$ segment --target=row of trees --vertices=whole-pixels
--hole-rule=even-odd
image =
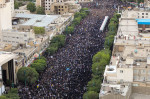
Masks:
[[[80,12],[75,13],[73,22],[72,23],[70,26],[66,27],[64,34],[65,35],[58,35],[52,38],[51,42],[49,47],[48,47],[46,52],[52,55],[53,54],[60,48],[64,46],[65,45],[66,35],[71,34],[69,33],[73,33],[74,29],[75,26],[81,23],[80,22],[80,21],[87,16],[89,12],[88,13],[88,8],[82,8],[80,11]]]
[[[54,37],[53,37],[51,41],[50,45],[47,49],[46,52],[52,55],[53,54],[60,48],[64,46],[65,44],[66,36],[64,35],[58,35]]]
[[[116,35],[118,27],[119,19],[121,15],[119,14],[114,14],[112,18],[111,17],[110,22],[108,26],[108,30],[109,30],[107,34],[106,35],[104,46],[105,48],[110,49],[112,47],[114,40],[114,36]]]
[[[0,95],[0,99],[20,99],[19,95],[18,94],[18,89],[16,88],[11,88],[9,92],[7,92],[9,93],[1,96]]]
[[[32,63],[30,67],[23,67],[18,70],[17,77],[19,81],[26,84],[30,84],[30,85],[34,83],[38,80],[39,74],[40,73],[46,68],[46,59],[43,57],[41,57],[41,58],[34,61],[34,63]]]
[[[108,32],[105,39],[105,44],[104,42],[105,49],[100,51],[96,54],[93,56],[92,63],[93,61],[92,68],[92,77],[91,81],[88,82],[87,87],[87,91],[85,94],[84,92],[83,99],[99,99],[99,95],[100,87],[102,86],[100,86],[103,80],[103,75],[105,68],[106,65],[109,64],[111,55],[111,50],[110,50],[113,45],[114,36],[116,35],[119,21],[117,20],[121,17],[119,16],[121,15],[115,14],[114,15],[110,20],[110,22],[108,26],[109,31]]]
[[[70,34],[73,33],[74,29],[75,26],[79,24],[80,24],[81,20],[86,17],[89,13],[88,8],[82,8],[80,11],[80,12],[75,13],[74,18],[74,19],[71,25],[66,28],[64,33],[66,34]]]

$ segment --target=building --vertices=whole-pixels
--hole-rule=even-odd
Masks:
[[[4,51],[11,52],[12,50],[12,45],[10,44],[0,42],[0,51]]]
[[[16,84],[16,77],[15,64],[15,60],[14,60],[16,56],[14,56],[16,55],[10,52],[5,52],[1,51],[0,54],[0,95],[2,95],[2,94],[5,90],[6,81],[8,80],[15,84]]]
[[[69,12],[73,9],[74,10],[78,10],[78,12],[81,8],[80,4],[77,4],[78,1],[68,0],[36,0],[36,6],[39,6],[44,8],[45,9],[45,13],[48,14],[61,14],[61,15],[65,13],[75,13],[73,12]],[[86,2],[88,1],[89,3],[89,0],[85,1],[87,0],[82,0]]]
[[[68,13],[72,13],[79,12],[81,8],[80,4],[76,4],[75,2],[71,1],[66,1],[68,2],[58,3],[52,3],[51,5],[50,12],[48,13],[53,14],[61,14],[62,15]]]
[[[62,0],[36,0],[36,6],[39,6],[44,8],[45,9],[45,13],[49,13],[51,9],[49,8],[51,8],[51,4],[54,3],[59,3],[60,2],[61,3],[65,1]]]
[[[141,24],[147,27],[148,30],[147,24],[147,20],[149,22],[147,18],[140,18],[138,17],[138,13],[144,13],[143,11],[138,11],[130,10],[132,11],[125,10],[127,11],[123,11],[121,17],[119,21],[119,25],[117,34],[115,37],[114,41],[114,45],[112,55],[110,62],[110,64],[106,66],[104,73],[104,78],[101,89],[99,95],[100,99],[128,99],[136,99],[140,99],[136,97],[140,95],[143,99],[149,99],[145,97],[150,97],[150,66],[149,60],[150,50],[150,31],[145,32],[144,30],[141,30]],[[149,11],[145,11],[145,13],[150,13],[149,12]],[[141,15],[142,16],[144,14],[139,14],[139,16]]]
[[[68,13],[68,5],[67,5],[63,3],[53,3],[51,6],[50,12],[56,14],[61,14],[62,15],[63,14]]]
[[[10,44],[14,47],[16,47],[20,45],[21,46],[25,45],[31,41],[34,41],[35,37],[35,36],[34,32],[30,31],[31,32],[23,32],[15,30],[6,30],[2,31],[2,42]]]
[[[15,14],[14,15],[19,13],[26,14],[30,14],[30,12],[31,11],[27,10],[27,5],[26,5],[19,7],[19,9],[15,9],[14,12]],[[13,15],[13,17],[14,17],[14,16]]]
[[[144,0],[144,6],[147,10],[148,9],[150,8],[150,0]]]
[[[48,24],[49,25],[55,21],[57,19],[61,17],[60,15],[45,15],[31,14],[24,14],[20,13],[22,14],[16,14],[14,18],[15,18],[14,22],[18,23],[15,25],[14,26],[15,28],[21,31],[23,31],[27,32],[32,30],[34,26],[35,27],[41,27],[48,28]]]
[[[8,29],[12,29],[11,16],[12,16],[11,11],[11,2],[6,2],[3,0],[1,0],[0,3],[0,40],[1,42],[1,38],[2,30]]]

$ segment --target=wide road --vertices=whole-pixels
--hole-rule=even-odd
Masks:
[[[102,33],[99,32],[99,29],[105,16],[109,16],[111,17],[116,10],[115,8],[114,10],[114,4],[119,5],[123,4],[122,3],[117,1],[118,0],[103,0],[95,1],[95,0],[91,3],[84,3],[83,2],[82,7],[87,7],[90,9],[90,13],[86,18],[82,20],[80,25],[76,26],[74,33],[75,34],[69,35],[68,35],[66,39],[66,43],[64,47],[58,50],[59,51],[52,56],[48,55],[46,56],[47,60],[48,66],[44,72],[40,75],[39,82],[39,88],[36,88],[37,83],[32,86],[22,87],[20,91],[19,89],[19,94],[22,99],[81,99],[85,91],[86,93],[86,87],[87,83],[91,78],[91,72],[92,58],[94,54],[102,49],[103,49],[104,40],[107,30],[107,29]]]

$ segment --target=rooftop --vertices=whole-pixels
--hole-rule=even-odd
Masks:
[[[10,52],[8,52],[0,51],[0,66],[1,66],[10,60],[15,58],[16,56],[16,55]]]
[[[29,20],[22,24],[20,25],[32,26],[41,27],[45,27],[52,23],[54,20],[60,17],[60,15],[46,15],[32,14],[28,14],[18,13],[20,14],[16,14],[15,17],[16,18],[18,18],[29,19]]]

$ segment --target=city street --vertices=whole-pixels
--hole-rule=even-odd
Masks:
[[[19,90],[19,94],[21,98],[22,99],[82,99],[83,95],[86,91],[86,86],[88,82],[91,78],[91,76],[92,70],[91,72],[92,58],[94,54],[95,54],[102,49],[103,49],[104,39],[107,32],[107,27],[104,32],[100,33],[99,29],[102,23],[105,16],[107,16],[112,17],[112,16],[117,9],[114,8],[123,5],[126,6],[119,1],[121,0],[94,0],[93,2],[89,3],[81,3],[82,7],[88,7],[90,12],[90,13],[85,19],[81,21],[80,25],[76,26],[74,33],[75,34],[69,35],[67,37],[65,46],[57,51],[53,56],[47,55],[45,55],[47,59],[47,67],[45,71],[40,75],[39,80],[38,82],[31,86],[26,86],[26,87],[22,85],[20,89]],[[37,85],[39,86],[37,89]],[[114,6],[115,3],[115,7]]]

